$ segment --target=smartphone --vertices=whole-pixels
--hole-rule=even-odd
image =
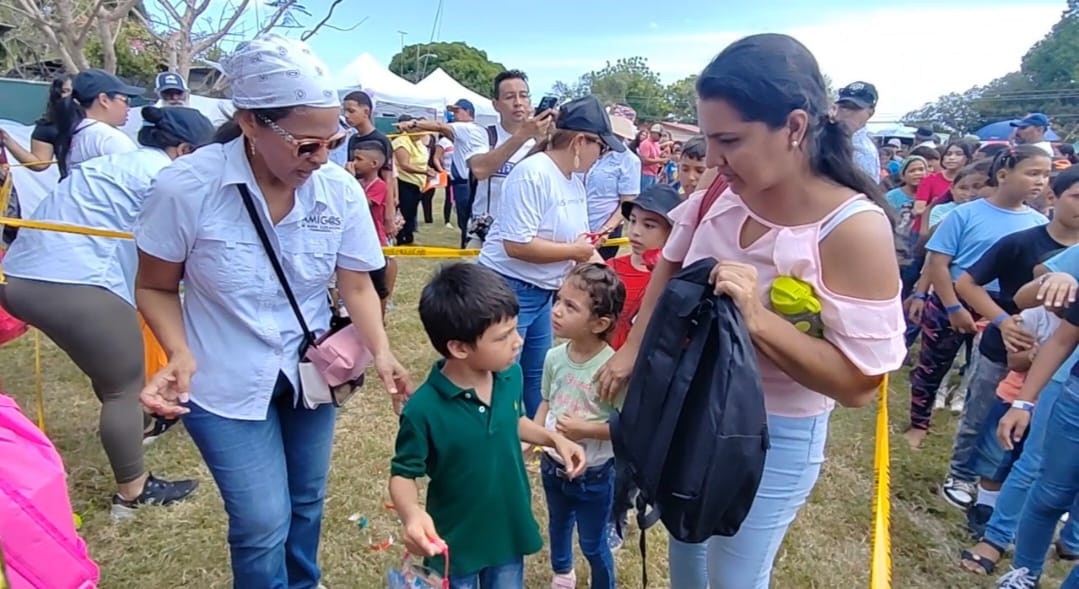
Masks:
[[[548,95],[543,97],[536,108],[533,116],[537,116],[546,110],[553,109],[557,104],[559,99],[555,96]]]

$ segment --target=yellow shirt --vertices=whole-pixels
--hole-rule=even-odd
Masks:
[[[425,146],[416,141],[411,137],[403,136],[395,138],[392,142],[392,146],[396,155],[397,150],[402,148],[407,151],[409,164],[415,168],[426,170],[429,156],[429,152]],[[418,173],[407,172],[402,169],[398,173],[399,179],[417,186],[422,189],[426,186],[427,180],[425,173]]]

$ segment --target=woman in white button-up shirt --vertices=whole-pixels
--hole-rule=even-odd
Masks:
[[[218,485],[229,517],[228,537],[235,588],[316,588],[320,578],[317,554],[336,410],[331,404],[307,410],[299,400],[298,360],[304,336],[242,200],[239,186],[246,186],[308,326],[317,334],[328,330],[331,314],[326,290],[333,275],[350,316],[370,346],[376,371],[397,402],[408,389],[407,375],[392,354],[383,326],[380,303],[368,274],[385,264],[362,187],[339,166],[326,165],[330,153],[343,139],[338,120],[340,105],[327,70],[302,42],[270,34],[240,46],[225,64],[237,113],[218,133],[219,143],[205,147],[161,172],[135,232],[140,256],[136,295],[140,310],[170,357],[167,367],[143,390],[143,402],[155,412],[183,416],[184,423]],[[177,290],[181,278],[186,288],[182,304]]]
[[[142,505],[166,505],[183,499],[196,489],[196,481],[164,481],[150,475],[143,465],[143,431],[149,420],[139,405],[139,394],[145,384],[143,342],[134,304],[137,251],[131,240],[24,229],[13,243],[3,263],[8,282],[0,288],[0,304],[14,316],[41,330],[72,358],[73,362],[90,378],[95,393],[101,401],[100,436],[119,488],[112,501],[112,515],[119,518],[129,516]],[[212,139],[213,125],[193,108],[143,108],[144,127],[139,132],[139,142],[145,147],[135,152],[97,158],[77,168],[32,212],[31,219],[128,232],[132,230],[155,175],[177,157]]]

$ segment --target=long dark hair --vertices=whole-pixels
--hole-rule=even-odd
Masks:
[[[86,117],[86,108],[72,94],[59,102],[57,106],[55,122],[57,129],[56,142],[54,146],[55,156],[62,179],[68,175],[68,158],[70,154],[72,141],[78,126]]]
[[[804,45],[790,36],[779,34],[760,34],[746,37],[728,46],[706,66],[698,79],[696,88],[700,100],[723,100],[739,111],[744,120],[763,123],[773,130],[786,125],[788,116],[793,110],[803,110],[808,114],[807,133],[804,141],[812,172],[867,196],[892,219],[892,214],[877,181],[864,173],[854,164],[851,134],[829,116],[830,102],[823,76],[813,55]]]
[[[1019,163],[1028,159],[1039,157],[1051,159],[1041,148],[1033,145],[1018,145],[1002,151],[995,156],[988,172],[989,177],[987,183],[990,186],[997,187],[999,183],[997,176],[1001,170],[1014,170]]]
[[[63,100],[63,87],[66,82],[71,79],[71,76],[65,75],[56,78],[51,82],[48,94],[48,98],[45,109],[40,119],[35,123],[43,125],[50,125],[56,122],[58,115],[58,111]]]
[[[228,143],[242,136],[242,130],[237,119],[237,115],[242,111],[238,110],[216,130],[212,143]],[[263,127],[268,126],[265,121],[276,122],[286,118],[297,107],[285,107],[281,108],[250,109],[255,116],[256,124]]]

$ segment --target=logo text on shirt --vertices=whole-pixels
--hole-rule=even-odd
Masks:
[[[306,229],[321,232],[331,232],[341,228],[343,222],[341,217],[334,215],[328,215],[314,214],[306,217],[302,220],[301,225]]]

